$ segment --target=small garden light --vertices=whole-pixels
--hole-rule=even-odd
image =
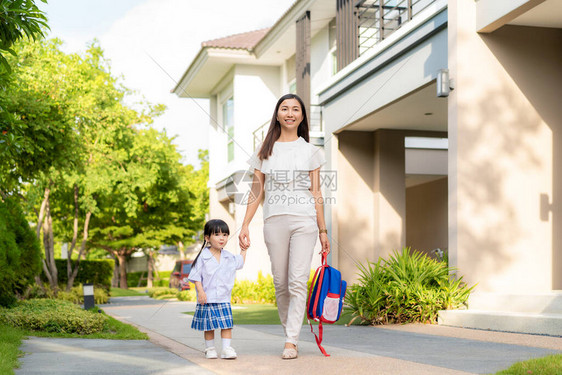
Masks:
[[[95,303],[94,296],[94,289],[93,284],[83,284],[84,305],[84,310],[88,310],[94,307]]]

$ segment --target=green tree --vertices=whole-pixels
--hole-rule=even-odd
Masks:
[[[33,282],[33,278],[40,271],[40,248],[37,240],[29,226],[21,209],[13,197],[0,198],[0,306],[6,306],[12,304],[15,300],[15,295],[24,293],[28,285]]]
[[[16,54],[12,47],[17,41],[25,37],[35,39],[44,36],[43,27],[48,29],[47,19],[44,13],[38,8],[33,0],[0,0],[0,83],[5,75],[11,71],[10,64],[6,58],[4,53]],[[46,0],[40,0],[46,4]]]
[[[195,234],[197,229],[192,220],[195,198],[192,192],[188,189],[186,168],[180,163],[181,156],[164,132],[159,132],[154,129],[137,130],[131,138],[132,143],[129,147],[118,150],[121,158],[112,165],[107,165],[112,171],[111,176],[110,193],[98,199],[99,213],[92,219],[91,242],[92,246],[103,248],[119,260],[120,273],[120,288],[127,288],[126,271],[126,260],[134,250],[145,249],[150,252],[164,244],[176,243],[186,240]]]
[[[189,189],[195,197],[194,208],[191,219],[196,227],[202,229],[205,223],[205,215],[209,210],[209,191],[208,187],[209,173],[209,163],[208,150],[199,150],[198,157],[200,161],[201,167],[199,170],[193,170],[192,166],[187,166],[190,170],[187,183]]]
[[[94,41],[83,56],[76,54],[66,54],[60,50],[61,41],[56,40],[21,43],[17,44],[18,62],[14,67],[11,77],[13,84],[0,94],[0,100],[8,110],[10,120],[5,123],[4,147],[0,151],[4,156],[0,161],[0,180],[3,191],[15,191],[19,190],[23,181],[29,183],[27,196],[36,210],[36,234],[39,239],[42,230],[45,255],[42,269],[54,291],[58,286],[58,276],[54,258],[55,237],[59,236],[70,243],[70,255],[77,248],[80,255],[85,251],[90,219],[96,208],[95,194],[105,188],[96,173],[97,168],[107,162],[105,153],[133,124],[150,122],[150,114],[138,113],[123,104],[123,99],[128,91],[117,83],[116,79],[111,76],[109,66],[100,47]],[[73,264],[70,256],[67,264],[68,288],[70,288],[77,273],[80,256]],[[78,240],[80,231],[82,239]]]
[[[45,255],[41,266],[53,290],[59,286],[54,250],[55,242],[68,242],[67,289],[71,287],[78,271],[79,261],[89,248],[103,248],[119,261],[122,286],[126,286],[126,259],[134,249],[144,249],[149,252],[165,244],[189,242],[197,230],[201,228],[208,205],[208,160],[205,152],[201,152],[202,168],[197,171],[180,163],[180,155],[166,134],[149,128],[152,118],[163,112],[163,106],[146,105],[140,113],[122,103],[129,91],[116,82],[100,47],[94,42],[83,55],[62,53],[58,40],[17,43],[18,61],[11,76],[13,84],[0,93],[0,100],[9,110],[0,138],[0,190],[14,194],[24,194],[31,221],[36,221],[36,237],[42,239]]]
[[[50,40],[17,44],[14,48],[18,54],[17,61],[10,77],[11,84],[4,90],[0,90],[0,106],[4,108],[0,136],[0,185],[3,191],[15,191],[21,181],[31,181],[42,175],[48,174],[50,169],[61,170],[77,163],[77,157],[81,152],[79,148],[79,133],[83,124],[77,121],[69,109],[69,102],[78,94],[75,83],[78,79],[76,70],[78,57],[64,54],[60,49],[61,41]],[[14,63],[17,58],[9,57]]]

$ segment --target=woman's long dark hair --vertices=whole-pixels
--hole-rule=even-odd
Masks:
[[[301,98],[294,94],[286,94],[279,99],[275,107],[268,131],[258,155],[261,161],[269,158],[273,151],[273,147],[275,143],[279,138],[281,134],[281,126],[277,119],[278,110],[282,102],[288,99],[296,99],[300,104],[302,112],[302,120],[298,127],[297,132],[298,136],[309,142],[309,125],[305,106]]]
[[[217,219],[213,219],[206,222],[204,229],[204,239],[203,244],[200,250],[192,264],[192,268],[194,267],[197,261],[207,242],[205,239],[205,235],[210,237],[212,234],[223,233],[229,235],[229,228],[227,224],[223,220]]]

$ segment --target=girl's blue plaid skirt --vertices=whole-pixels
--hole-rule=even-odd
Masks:
[[[228,301],[227,303],[209,303],[202,305],[197,303],[192,323],[191,328],[203,331],[209,331],[217,329],[227,329],[233,327],[233,322],[231,305]]]

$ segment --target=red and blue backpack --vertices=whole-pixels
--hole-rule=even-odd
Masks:
[[[342,280],[340,271],[328,265],[326,255],[322,254],[322,264],[316,271],[309,289],[307,305],[307,313],[308,321],[311,327],[311,331],[314,335],[318,346],[320,350],[325,356],[329,356],[321,345],[323,333],[323,323],[333,324],[340,318],[347,285],[346,281]],[[314,331],[310,319],[319,322],[319,338]]]

